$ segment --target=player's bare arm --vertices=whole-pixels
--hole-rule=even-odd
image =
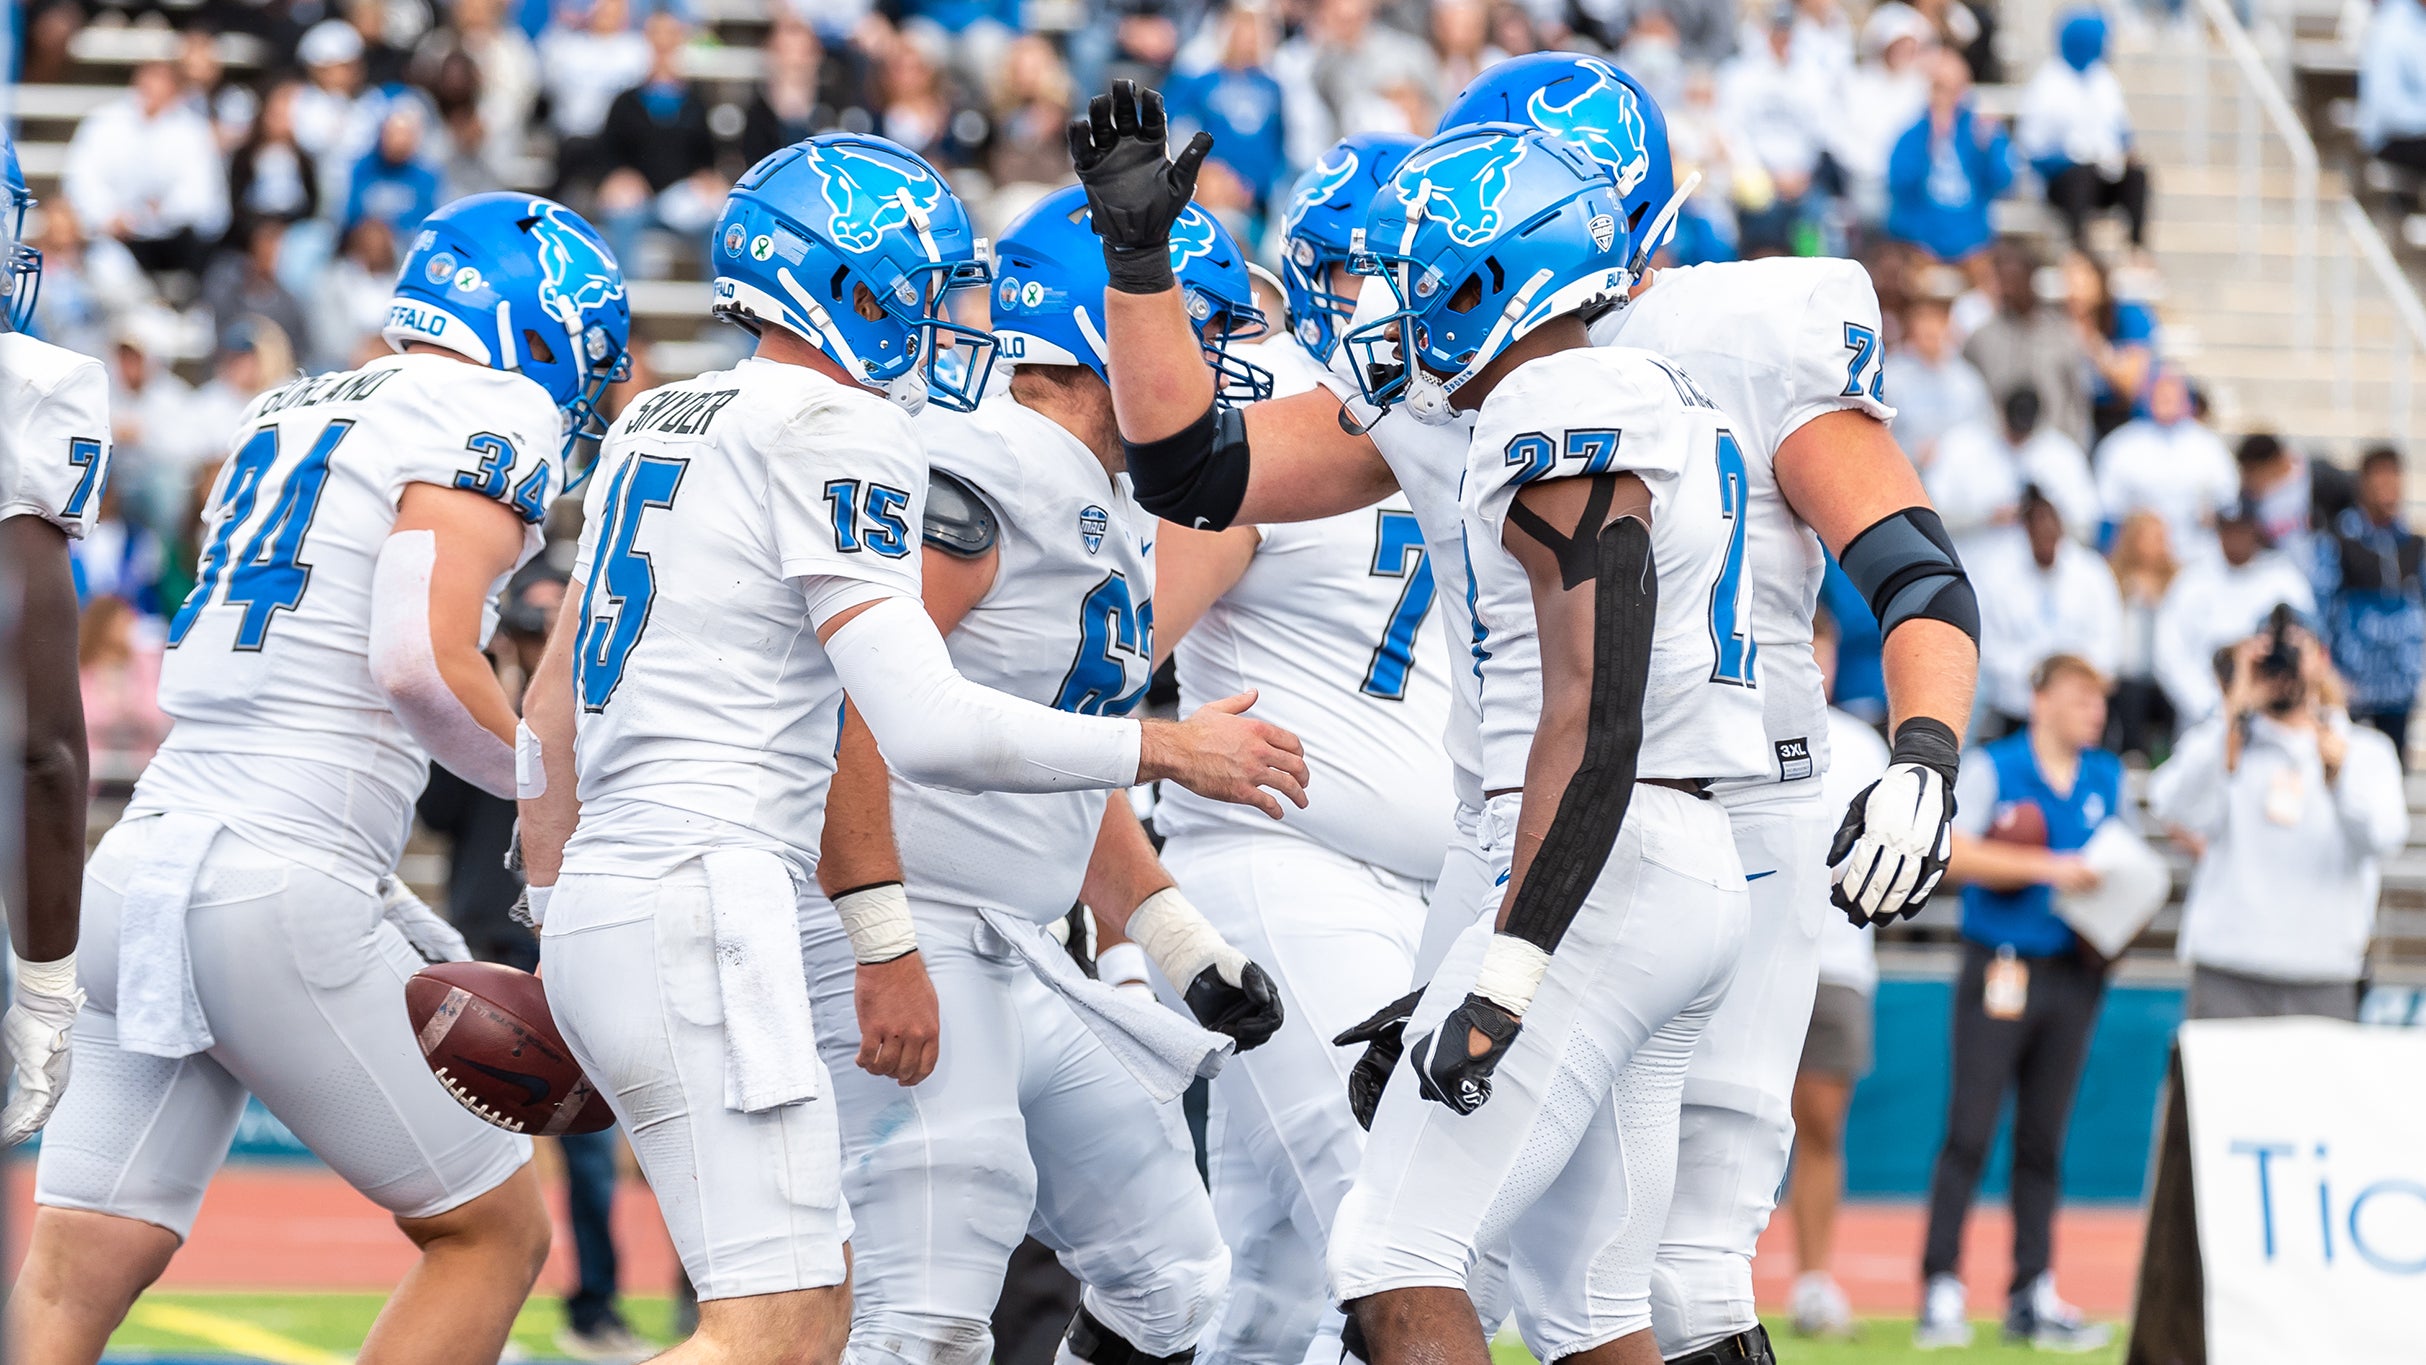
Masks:
[[[1860,924],[1917,913],[1944,874],[1950,852],[1959,737],[1967,724],[1977,672],[1978,608],[1973,590],[1913,470],[1882,422],[1864,413],[1843,409],[1816,417],[1789,435],[1776,452],[1775,472],[1781,493],[1840,560],[1879,618],[1883,634],[1882,659],[1891,715],[1894,761],[1887,774],[1856,798],[1829,851],[1836,876],[1831,898]]]
[[[7,1013],[7,1038],[15,1075],[0,1138],[10,1145],[29,1136],[44,1124],[68,1080],[67,1033],[82,1002],[73,956],[77,941],[86,832],[87,754],[77,660],[78,612],[66,533],[40,516],[15,516],[0,521],[0,564],[20,589],[12,663],[23,704],[23,889],[9,888],[10,933],[19,957],[17,994]]]
[[[1234,525],[1222,531],[1197,530],[1166,522],[1159,530],[1155,541],[1155,626],[1152,658],[1157,669],[1170,657],[1177,644],[1203,615],[1244,576],[1262,539],[1253,524]]]
[[[1277,986],[1266,972],[1229,943],[1179,891],[1126,798],[1117,792],[1108,802],[1082,887],[1082,899],[1102,920],[1119,926],[1179,989],[1191,1012],[1206,1028],[1233,1038],[1243,1052],[1267,1041],[1282,1025],[1284,1014]]]
[[[1200,133],[1174,162],[1163,152],[1167,130],[1160,93],[1121,80],[1069,126],[1071,150],[1111,272],[1105,303],[1107,337],[1124,362],[1110,374],[1115,408],[1141,505],[1180,524],[1217,530],[1236,523],[1310,520],[1370,505],[1397,488],[1371,439],[1349,430],[1338,398],[1321,389],[1225,411],[1215,409],[1215,387],[1167,260],[1170,227],[1189,200],[1211,137]]]
[[[375,570],[370,632],[372,677],[406,728],[437,762],[494,796],[516,796],[514,750],[516,717],[484,649],[483,615],[501,580],[522,558],[527,526],[510,507],[478,492],[413,482],[400,495],[398,517]]]
[[[578,611],[560,611],[541,659],[524,692],[524,712],[517,740],[519,777],[518,826],[520,846],[534,919],[544,919],[545,899],[558,877],[564,850],[579,820],[575,750],[573,654],[584,620]],[[564,601],[569,604],[581,601],[585,584],[578,578],[568,582]]]

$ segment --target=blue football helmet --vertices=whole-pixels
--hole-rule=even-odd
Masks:
[[[997,244],[992,319],[1004,358],[1016,362],[1085,366],[1105,378],[1108,355],[1102,320],[1108,276],[1082,187],[1071,186],[1047,195],[1020,217]],[[1267,322],[1255,305],[1245,258],[1226,229],[1202,208],[1191,203],[1172,226],[1169,259],[1208,364],[1214,369],[1219,400],[1235,405],[1271,396],[1271,372],[1229,352],[1229,345],[1262,335]]]
[[[1603,167],[1574,144],[1516,124],[1480,124],[1442,133],[1409,154],[1373,205],[1351,270],[1385,279],[1395,297],[1396,311],[1353,326],[1345,339],[1365,399],[1379,409],[1404,402],[1419,420],[1436,425],[1452,420],[1451,396],[1504,350],[1543,323],[1622,295],[1628,283],[1628,240],[1617,192]]]
[[[930,165],[910,150],[878,137],[829,132],[776,151],[748,170],[733,191],[708,247],[714,264],[715,314],[755,334],[766,325],[778,326],[815,345],[844,370],[913,413],[931,399],[952,411],[971,411],[983,395],[995,345],[989,332],[952,321],[946,304],[956,289],[983,286],[992,275],[961,200]]]
[[[521,373],[541,384],[568,419],[564,450],[569,459],[578,443],[603,437],[606,423],[598,405],[608,385],[629,376],[631,319],[624,278],[603,237],[577,213],[549,199],[509,191],[458,198],[424,220],[400,268],[382,335],[391,346],[431,343],[494,369]]]
[[[1628,267],[1637,273],[1670,237],[1684,197],[1677,193],[1664,114],[1639,82],[1604,59],[1553,50],[1503,60],[1482,72],[1452,101],[1439,122],[1438,132],[1481,123],[1524,124],[1575,143],[1609,171],[1623,204],[1620,218],[1635,246]]]
[[[1355,307],[1355,296],[1332,289],[1333,270],[1350,259],[1353,234],[1363,226],[1373,198],[1420,139],[1404,134],[1362,133],[1341,140],[1293,185],[1282,227],[1282,276],[1292,330],[1298,341],[1316,358],[1327,363]]]
[[[24,241],[25,214],[36,203],[23,176],[14,144],[5,132],[0,132],[0,175],[4,175],[6,203],[0,205],[0,328],[22,332],[30,326],[39,291],[42,266],[42,252]]]

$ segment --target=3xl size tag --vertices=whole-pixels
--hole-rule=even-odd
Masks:
[[[1811,777],[1814,767],[1810,742],[1804,737],[1778,740],[1774,742],[1781,781],[1792,781]]]
[[[2029,971],[2027,963],[2015,956],[2010,948],[2004,948],[1987,967],[1984,980],[1983,1009],[1988,1018],[2003,1020],[2017,1020],[2023,1016],[2027,1003]]]

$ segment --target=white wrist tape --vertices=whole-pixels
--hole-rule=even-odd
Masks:
[[[516,796],[519,800],[537,799],[546,795],[547,783],[543,749],[539,739],[526,722],[517,720],[514,752]]]
[[[449,686],[437,664],[430,629],[430,594],[435,555],[435,532],[424,529],[391,534],[383,544],[373,571],[369,663],[374,681],[409,734],[441,765],[489,794],[510,799],[517,793],[515,749],[479,723]]]
[[[904,885],[898,882],[886,882],[845,893],[833,901],[853,948],[855,959],[860,965],[872,965],[892,961],[918,949],[917,940]]]
[[[1178,990],[1185,992],[1208,966],[1218,967],[1232,985],[1240,984],[1247,961],[1176,888],[1165,888],[1148,897],[1132,913],[1125,929],[1129,937],[1149,956]]]
[[[72,951],[55,961],[34,962],[12,953],[17,998],[22,1002],[37,998],[55,1001],[82,1001],[78,985],[76,954]]]
[[[549,902],[553,889],[552,885],[526,885],[523,903],[529,912],[529,926],[535,930],[543,927]]]
[[[1551,956],[1529,941],[1504,933],[1493,933],[1472,988],[1472,993],[1491,1001],[1520,1019],[1529,1008],[1551,961]]]
[[[1124,787],[1134,783],[1139,763],[1140,731],[1137,721],[1063,713],[974,683],[958,672],[932,620],[919,604],[898,595],[866,609],[838,629],[824,644],[828,657],[891,768],[913,782],[959,792],[997,791],[1031,793]]]
[[[1134,942],[1122,942],[1105,947],[1096,957],[1096,973],[1098,980],[1114,987],[1146,983],[1148,958],[1143,948]]]

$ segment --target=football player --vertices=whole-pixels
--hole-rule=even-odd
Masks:
[[[1181,725],[1096,714],[1117,697],[1118,613],[1090,618],[1098,649],[1073,684],[1102,693],[1098,705],[1056,709],[978,685],[959,671],[919,600],[929,461],[910,415],[920,407],[973,408],[991,371],[992,338],[944,312],[953,291],[989,279],[961,203],[925,161],[884,139],[830,133],[770,154],[738,182],[712,239],[717,313],[758,337],[753,358],[640,396],[618,419],[601,455],[566,611],[531,689],[524,742],[523,834],[552,1010],[573,1052],[626,1127],[702,1305],[699,1331],[667,1360],[834,1361],[851,1319],[835,1088],[815,1046],[802,933],[832,912],[811,892],[845,692],[891,768],[912,781],[966,791],[1085,792],[1167,777],[1232,800],[1302,800],[1303,763],[1286,733],[1236,714],[1250,699],[1234,698]],[[840,899],[877,1070],[901,1080],[932,1063],[935,1002],[904,899],[866,895]]]
[[[1809,881],[1834,866],[1833,901],[1864,924],[1915,912],[1934,888],[1948,849],[1956,744],[1976,675],[1977,600],[1911,467],[1887,431],[1878,306],[1865,272],[1850,261],[1785,259],[1648,271],[1678,208],[1661,112],[1633,79],[1597,58],[1546,52],[1495,64],[1452,104],[1443,127],[1496,117],[1534,125],[1584,147],[1615,179],[1633,246],[1629,299],[1594,322],[1595,341],[1641,347],[1675,361],[1736,418],[1742,469],[1729,475],[1745,540],[1744,592],[1716,609],[1711,628],[1742,641],[1746,663],[1757,657],[1772,764],[1766,778],[1720,784],[1751,884],[1753,929],[1736,988],[1711,1023],[1687,1080],[1679,1176],[1653,1284],[1656,1332],[1671,1361],[1771,1360],[1773,1353],[1754,1313],[1749,1260],[1770,1212],[1791,1142],[1789,1095],[1815,986],[1818,920]],[[1344,373],[1322,394],[1297,395],[1217,421],[1200,380],[1114,385],[1143,505],[1192,524],[1330,514],[1403,486],[1427,532],[1452,610],[1440,537],[1449,534],[1439,429],[1416,419],[1454,416],[1435,403],[1379,415],[1362,410]],[[1896,762],[1839,817],[1819,800],[1826,709],[1807,641],[1826,546],[1840,558],[1881,619]],[[1073,152],[1095,198],[1127,206],[1096,218],[1114,258],[1136,263],[1201,155],[1193,145],[1168,162],[1144,104],[1116,89],[1072,128]],[[1116,272],[1107,331],[1138,374],[1188,374],[1171,337],[1169,292],[1145,269]],[[1481,821],[1481,791],[1515,790],[1529,735],[1490,724],[1450,736],[1465,819]],[[1490,856],[1453,844],[1432,904],[1443,915],[1487,895]],[[1462,712],[1485,672],[1524,665],[1523,650],[1476,637],[1478,673],[1456,672]],[[1403,1008],[1370,1020],[1371,1064],[1386,1075],[1404,1020]]]
[[[494,1358],[546,1257],[550,1232],[525,1137],[490,1126],[456,1102],[428,1070],[404,1009],[403,984],[430,956],[464,957],[461,940],[394,879],[430,758],[495,795],[514,792],[514,714],[485,655],[498,586],[541,545],[541,523],[575,441],[597,434],[596,400],[624,367],[629,323],[622,274],[595,230],[548,199],[499,192],[456,201],[428,218],[401,268],[383,334],[399,354],[270,390],[247,408],[209,501],[196,586],[169,623],[160,699],[173,728],[85,871],[84,1008],[73,1031],[79,1084],[54,1117],[39,1160],[31,1251],[13,1303],[19,1360],[89,1363],[186,1234],[251,1093],[354,1187],[389,1211],[422,1253],[364,1342],[366,1360],[439,1362]]]
[[[106,377],[100,362],[45,343],[27,334],[40,283],[41,252],[22,241],[26,211],[36,202],[26,187],[12,141],[0,136],[0,390],[0,571],[12,593],[0,612],[14,612],[7,692],[23,703],[23,883],[0,887],[9,908],[15,991],[5,1016],[5,1041],[13,1072],[0,1129],[0,1147],[21,1142],[45,1124],[69,1080],[69,1031],[83,1002],[75,959],[87,805],[87,760],[77,659],[78,605],[68,541],[85,533],[100,504],[110,456]]]
[[[1165,863],[1224,936],[1273,970],[1288,1018],[1268,1044],[1231,1062],[1212,1083],[1206,1161],[1217,1216],[1233,1255],[1231,1290],[1203,1356],[1209,1359],[1285,1365],[1337,1356],[1314,1341],[1337,1334],[1341,1320],[1318,1291],[1334,1212],[1356,1170],[1364,1138],[1345,1097],[1348,1062],[1332,1037],[1410,987],[1426,921],[1426,895],[1451,827],[1450,768],[1440,744],[1448,720],[1450,647],[1436,625],[1434,573],[1418,523],[1402,493],[1373,507],[1314,521],[1200,531],[1166,523],[1157,535],[1157,654],[1174,653],[1183,711],[1203,700],[1256,690],[1259,714],[1298,733],[1323,768],[1321,793],[1277,824],[1182,791],[1167,793],[1154,812]],[[1295,185],[1282,226],[1282,270],[1290,330],[1250,346],[1284,395],[1318,386],[1356,292],[1345,262],[1374,194],[1417,140],[1400,134],[1360,134],[1338,143]]]
[[[1493,799],[1486,822],[1513,826],[1499,911],[1462,933],[1412,1012],[1398,1081],[1382,1095],[1362,1169],[1340,1209],[1329,1257],[1334,1293],[1355,1312],[1368,1359],[1390,1365],[1422,1359],[1482,1365],[1490,1356],[1465,1286],[1479,1252],[1507,1243],[1526,1342],[1541,1360],[1654,1361],[1649,1280],[1672,1179],[1685,1064],[1733,974],[1747,929],[1747,893],[1724,810],[1707,797],[1711,782],[1760,772],[1766,764],[1753,662],[1712,617],[1742,586],[1740,521],[1729,516],[1732,423],[1675,367],[1643,350],[1593,347],[1583,315],[1625,289],[1627,246],[1615,185],[1583,150],[1524,126],[1485,123],[1443,133],[1409,154],[1369,214],[1358,271],[1378,275],[1396,306],[1347,332],[1367,404],[1475,414],[1463,498],[1469,561],[1488,647],[1527,654],[1535,664],[1491,671],[1483,695],[1485,725],[1531,735],[1520,792]]]

